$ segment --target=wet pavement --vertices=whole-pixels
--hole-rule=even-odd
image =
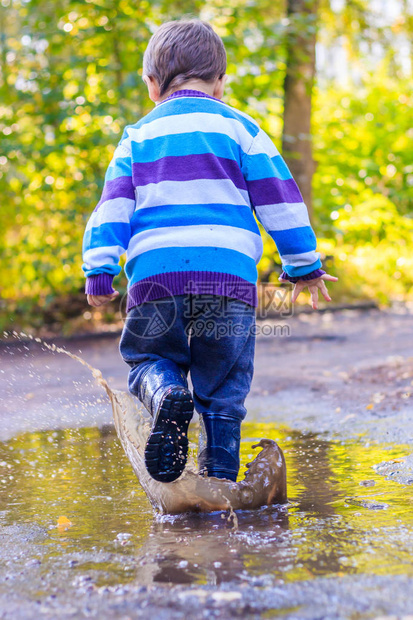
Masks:
[[[264,618],[343,618],[406,617],[413,614],[413,491],[411,426],[403,426],[412,414],[409,398],[397,396],[399,389],[405,395],[413,378],[408,372],[413,348],[406,331],[413,326],[413,317],[401,316],[400,335],[387,332],[384,325],[396,327],[397,316],[360,312],[355,322],[347,315],[303,321],[293,320],[290,339],[258,341],[257,370],[249,405],[250,417],[243,427],[242,464],[253,459],[251,445],[264,436],[279,441],[287,460],[289,504],[238,513],[238,527],[228,513],[155,518],[111,427],[111,410],[104,394],[81,366],[63,356],[40,350],[37,344],[12,343],[1,355],[2,400],[0,458],[0,618],[182,618],[190,616]],[[113,387],[123,388],[127,371],[119,359],[114,338],[66,344],[100,369]],[[384,395],[378,403],[372,399],[377,392]],[[195,442],[197,427],[193,425],[190,435]]]

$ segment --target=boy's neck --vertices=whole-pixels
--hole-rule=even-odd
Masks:
[[[183,90],[193,90],[197,91],[202,92],[214,98],[215,87],[215,83],[209,83],[202,80],[194,80],[189,80],[185,82],[179,86],[171,90],[166,93],[159,99],[159,103],[167,98],[174,93]]]

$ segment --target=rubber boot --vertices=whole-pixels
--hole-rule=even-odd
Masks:
[[[145,449],[145,465],[151,477],[160,482],[171,482],[177,479],[182,473],[186,464],[188,449],[188,442],[187,433],[189,424],[193,414],[194,406],[185,375],[174,362],[164,359],[155,362],[149,366],[140,379],[138,396],[153,418],[153,424]]]
[[[202,413],[200,416],[200,428],[198,458],[198,466],[200,474],[218,478],[236,481],[240,465],[240,436],[241,420],[236,416],[225,413]]]

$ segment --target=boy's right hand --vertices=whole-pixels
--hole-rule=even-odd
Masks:
[[[87,300],[90,306],[97,307],[107,304],[118,296],[119,296],[119,292],[118,291],[114,291],[113,293],[105,295],[87,295]]]
[[[303,290],[308,287],[311,297],[311,304],[313,309],[318,309],[318,293],[320,291],[325,300],[329,302],[332,301],[324,281],[328,281],[335,282],[339,279],[326,273],[321,276],[321,277],[310,280],[298,280],[294,286],[291,303],[295,303],[298,297]]]

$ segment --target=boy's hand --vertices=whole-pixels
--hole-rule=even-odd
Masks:
[[[105,295],[87,295],[87,300],[89,304],[90,305],[94,307],[98,307],[108,303],[114,299],[119,295],[119,291],[114,291],[113,293]]]
[[[331,297],[329,296],[327,288],[324,282],[325,280],[334,282],[339,280],[338,278],[325,273],[321,277],[310,280],[300,280],[296,282],[293,290],[292,299],[292,303],[296,303],[295,302],[302,291],[308,286],[311,296],[311,304],[313,309],[318,309],[318,295],[319,289],[323,296],[326,301],[331,301]]]

